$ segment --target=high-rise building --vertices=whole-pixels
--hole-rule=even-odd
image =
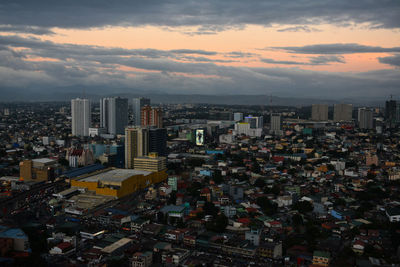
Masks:
[[[254,117],[250,115],[246,117],[245,118],[245,122],[249,123],[251,129],[259,128],[263,128],[263,116],[255,117]]]
[[[334,107],[334,120],[335,122],[346,121],[352,121],[352,112],[353,108],[352,104],[335,104]]]
[[[271,116],[271,125],[270,129],[271,133],[276,134],[281,134],[282,132],[282,125],[281,114],[277,113],[272,113]]]
[[[243,121],[244,115],[243,117],[243,113],[242,113],[236,112],[238,113],[234,113],[234,121]]]
[[[312,107],[312,118],[310,118],[314,121],[327,121],[328,119],[328,105],[324,104],[313,104]]]
[[[154,152],[158,153],[159,156],[167,156],[167,130],[164,128],[150,128],[149,131],[149,152]]]
[[[87,99],[83,99],[77,98],[71,100],[71,105],[72,127],[72,135],[77,136],[89,136],[89,128],[91,125],[91,112],[90,101]]]
[[[149,147],[149,132],[147,128],[135,127],[127,127],[125,130],[125,168],[132,169],[134,168],[134,158],[139,157],[147,156]]]
[[[386,125],[390,128],[391,128],[395,127],[396,123],[396,116],[397,104],[395,100],[388,100],[387,102],[386,100],[385,111],[385,117]]]
[[[362,129],[373,129],[373,111],[372,109],[364,108],[359,108],[358,111],[358,120],[359,128]]]
[[[128,123],[128,99],[124,98],[116,97],[110,98],[104,98],[100,100],[100,126],[106,129],[108,134],[124,134],[124,130]]]
[[[141,109],[146,105],[150,105],[150,99],[146,98],[138,97],[140,98],[133,98],[133,106],[132,104],[133,112],[133,125],[137,126],[141,126]]]
[[[160,108],[153,108],[148,105],[145,106],[141,108],[141,125],[144,126],[154,126],[158,128],[162,128],[162,112]]]

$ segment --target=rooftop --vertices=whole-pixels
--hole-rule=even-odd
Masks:
[[[107,171],[105,171],[82,179],[79,181],[90,182],[106,181],[109,182],[121,182],[133,176],[140,175],[148,176],[151,172],[132,169],[112,169]]]

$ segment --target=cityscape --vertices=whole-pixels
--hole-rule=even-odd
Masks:
[[[385,107],[355,107],[351,104],[316,104],[304,107],[185,104],[167,104],[155,105],[147,98],[106,97],[97,102],[82,98],[72,99],[70,103],[1,103],[1,170],[1,225],[2,263],[11,265],[35,262],[35,266],[301,266],[390,266],[398,265],[400,208],[399,199],[400,182],[399,151],[400,102],[391,99],[385,102]]]
[[[356,0],[239,1],[235,0],[171,1],[93,1],[89,0],[51,1],[2,0],[0,4],[0,266],[59,267],[326,267],[400,267],[400,0]]]

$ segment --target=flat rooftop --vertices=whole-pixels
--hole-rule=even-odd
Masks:
[[[32,162],[41,163],[43,164],[56,162],[56,160],[48,158],[42,158],[38,159],[33,159]]]
[[[138,175],[142,175],[146,176],[152,173],[150,171],[146,171],[131,169],[113,169],[111,170],[105,171],[79,180],[79,181],[90,182],[96,182],[100,181],[107,182],[121,182],[129,178],[130,177]]]

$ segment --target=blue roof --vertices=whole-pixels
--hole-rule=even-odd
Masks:
[[[20,229],[18,228],[9,228],[9,229],[1,231],[0,234],[0,238],[5,238],[22,239],[28,239],[27,235]]]
[[[69,178],[73,178],[76,177],[93,172],[106,168],[101,164],[94,164],[92,165],[87,166],[79,168],[78,168],[64,172],[64,174],[63,175]]]

